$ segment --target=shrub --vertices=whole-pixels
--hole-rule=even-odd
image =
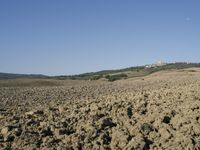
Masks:
[[[110,81],[114,81],[126,78],[128,77],[126,74],[122,73],[121,74],[111,75],[106,75],[105,78],[106,78]]]
[[[103,75],[95,75],[91,77],[91,80],[97,80],[103,77]]]

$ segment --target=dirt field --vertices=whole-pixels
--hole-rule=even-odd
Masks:
[[[96,149],[115,150],[126,149],[124,150],[143,149],[169,149],[173,150],[178,149],[200,149],[200,69],[194,68],[189,69],[159,72],[142,78],[136,78],[112,82],[102,81],[73,81],[39,80],[18,80],[0,81],[0,149],[19,149],[30,150],[34,149],[67,150],[79,150],[83,149],[88,150]]]

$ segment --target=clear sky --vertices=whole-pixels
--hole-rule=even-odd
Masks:
[[[169,62],[182,61],[200,62],[200,0],[0,0],[0,72],[25,73],[39,73],[49,75],[74,74],[109,69],[121,68],[152,63],[161,60]]]

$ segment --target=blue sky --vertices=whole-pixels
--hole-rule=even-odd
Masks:
[[[109,69],[121,68],[152,63],[161,60],[169,62],[180,61],[184,61],[199,62],[200,54],[200,1],[196,0],[102,0],[0,0],[0,72],[25,73],[38,73],[50,75],[73,74]]]

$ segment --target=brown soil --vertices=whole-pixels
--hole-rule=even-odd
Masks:
[[[122,149],[128,150],[137,149],[200,149],[200,69],[194,68],[176,71],[165,71],[153,74],[146,77],[123,80],[114,82],[98,81],[51,81],[43,81],[36,84],[30,84],[34,81],[26,81],[25,86],[23,81],[19,82],[12,81],[12,85],[9,81],[0,81],[0,149],[22,149],[26,150],[37,149],[65,149],[69,150],[94,149],[111,149],[115,150]],[[19,86],[21,82],[24,86]]]

